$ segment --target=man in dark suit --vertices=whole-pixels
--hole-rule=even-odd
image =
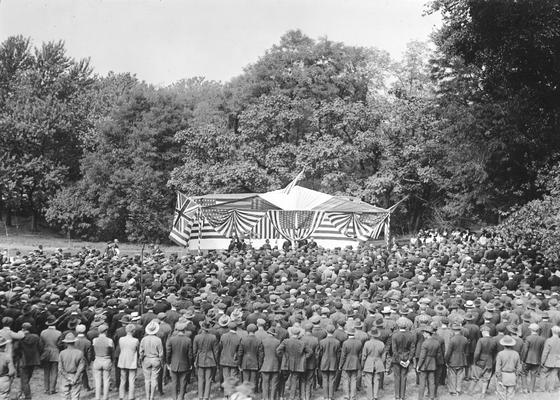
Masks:
[[[481,395],[484,396],[487,390],[491,379],[493,375],[493,369],[495,357],[497,353],[497,344],[493,337],[489,337],[492,329],[489,325],[483,325],[480,329],[482,336],[477,342],[473,358],[473,376],[470,391],[472,395],[477,389],[479,382],[481,386]]]
[[[479,326],[474,323],[476,316],[470,311],[464,315],[465,320],[465,324],[463,327],[463,335],[467,338],[468,342],[467,349],[467,366],[465,372],[466,376],[466,380],[470,380],[472,376],[471,367],[473,363],[473,359],[474,353],[478,340],[481,336]]]
[[[194,337],[193,348],[194,364],[197,369],[197,374],[198,394],[199,400],[208,400],[210,395],[212,371],[217,365],[217,352],[218,342],[216,336],[209,333],[211,326],[208,322],[202,321],[200,325],[201,327],[201,332]]]
[[[539,327],[536,323],[532,323],[528,326],[530,333],[525,339],[521,354],[521,359],[523,366],[523,373],[522,378],[523,388],[529,393],[533,393],[535,390],[536,378],[539,371],[540,364],[542,353],[544,348],[545,338],[539,335]],[[527,376],[530,376],[530,384],[528,384]]]
[[[263,347],[261,341],[254,335],[258,327],[254,324],[248,324],[247,329],[248,335],[241,338],[240,344],[238,347],[238,357],[242,371],[242,381],[252,383],[255,390],[257,386],[257,373],[263,358]]]
[[[239,364],[238,353],[238,349],[242,338],[237,333],[237,322],[231,320],[228,324],[229,331],[220,336],[219,351],[219,364],[222,370],[222,376],[225,381],[231,377],[237,378],[239,372],[238,368]]]
[[[280,367],[280,360],[276,352],[277,349],[280,344],[280,340],[276,337],[277,333],[276,328],[272,327],[267,331],[268,335],[262,339],[263,353],[263,358],[260,370],[262,381],[263,400],[277,400],[278,396],[278,382]]]
[[[357,377],[361,367],[361,359],[362,341],[354,337],[354,328],[352,325],[347,332],[348,338],[342,345],[341,352],[340,365],[339,367],[342,371],[343,389],[346,400],[356,400],[357,382]]]
[[[302,385],[300,392],[304,400],[310,400],[312,393],[311,393],[315,380],[317,364],[317,356],[319,341],[312,333],[313,326],[311,322],[307,322],[302,325],[305,332],[301,340],[310,350],[310,356],[307,358],[305,370],[302,379]]]
[[[174,400],[183,400],[185,395],[187,383],[187,373],[190,368],[192,360],[192,347],[190,338],[185,334],[186,324],[179,321],[175,326],[176,335],[170,337],[166,343],[166,359],[168,362],[168,369],[170,373]]]
[[[300,385],[302,375],[305,370],[306,360],[311,354],[310,350],[299,338],[301,332],[299,327],[290,327],[288,330],[289,338],[281,342],[277,349],[277,355],[282,359],[281,370],[289,372],[288,383],[288,400],[297,400],[296,393]]]
[[[465,375],[465,371],[467,364],[468,340],[462,333],[462,328],[459,324],[455,324],[451,327],[455,334],[450,340],[448,348],[446,350],[445,359],[447,366],[447,370],[448,374],[447,377],[449,393],[452,395],[457,395],[461,393],[462,385]]]
[[[32,325],[28,322],[23,322],[21,326],[24,336],[19,343],[19,360],[21,384],[21,392],[26,400],[31,399],[31,394],[30,381],[35,368],[40,366],[40,356],[43,351],[43,342],[37,334],[31,333]]]
[[[422,344],[416,368],[419,374],[420,382],[418,399],[423,400],[425,389],[427,385],[429,399],[434,399],[436,395],[435,372],[436,374],[438,359],[442,358],[441,351],[441,346],[439,341],[432,337],[434,330],[431,326],[426,326],[421,328],[424,339]]]
[[[324,396],[326,400],[334,400],[334,380],[339,363],[340,356],[341,344],[333,335],[335,328],[332,324],[326,327],[327,337],[319,342],[318,357],[320,371],[321,370],[325,392]]]
[[[397,320],[398,331],[393,334],[391,341],[392,367],[394,373],[395,399],[404,399],[406,395],[406,390],[407,376],[410,364],[414,356],[415,350],[415,335],[409,331],[407,331],[407,328],[412,322],[406,318],[402,317]]]

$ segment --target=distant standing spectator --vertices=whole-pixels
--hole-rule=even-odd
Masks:
[[[56,329],[55,325],[57,322],[55,317],[51,315],[47,318],[46,322],[47,328],[41,332],[40,337],[43,342],[44,348],[42,355],[44,374],[44,389],[46,394],[52,394],[56,393],[56,385],[58,374],[58,364],[59,350],[58,345],[62,333]]]
[[[156,321],[152,321],[146,326],[145,330],[146,336],[140,341],[139,354],[144,376],[146,396],[147,400],[153,400],[157,384],[157,379],[163,363],[164,354],[162,341],[156,334],[160,328]]]

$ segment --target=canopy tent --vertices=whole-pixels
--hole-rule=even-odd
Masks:
[[[177,201],[172,230],[169,236],[173,241],[192,250],[227,248],[231,238],[236,236],[250,241],[255,247],[260,247],[267,238],[274,244],[284,240],[296,241],[312,238],[321,246],[331,248],[357,244],[362,241],[379,238],[383,234],[388,235],[391,209],[385,209],[368,204],[354,197],[342,196],[334,196],[295,185],[291,187],[260,194],[215,194],[200,196],[188,196],[181,192],[177,192]]]

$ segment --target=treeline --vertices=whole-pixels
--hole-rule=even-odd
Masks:
[[[334,194],[349,194],[385,208],[406,197],[393,220],[395,227],[413,231],[424,225],[470,224],[483,221],[494,223],[518,207],[550,192],[541,182],[559,161],[560,129],[560,11],[553,0],[508,2],[497,1],[437,0],[429,8],[442,13],[445,24],[433,37],[433,43],[410,42],[402,60],[395,61],[382,50],[350,46],[325,39],[313,40],[299,31],[290,31],[239,76],[224,84],[195,77],[161,88],[141,82],[132,74],[95,75],[88,61],[69,58],[62,42],[44,44],[35,48],[26,37],[11,37],[0,45],[0,213],[9,225],[11,215],[31,215],[35,227],[41,222],[72,235],[90,239],[156,240],[166,238],[171,222],[176,188],[195,195],[212,192],[259,192],[283,187],[305,166],[304,186]]]

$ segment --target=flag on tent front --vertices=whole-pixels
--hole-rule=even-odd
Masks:
[[[303,170],[282,190],[282,193],[288,195],[291,191],[302,178],[303,178],[305,169],[301,169]]]
[[[179,245],[186,246],[191,235],[192,227],[197,216],[197,212],[200,206],[194,202],[182,193],[178,192],[177,197],[177,206],[175,210],[173,226],[169,238]]]

